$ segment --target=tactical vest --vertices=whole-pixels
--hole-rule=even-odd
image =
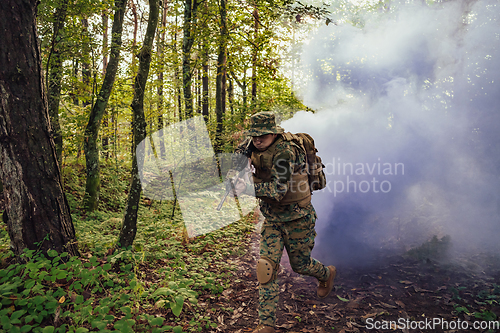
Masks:
[[[293,203],[297,203],[302,207],[307,206],[311,200],[311,193],[308,180],[308,173],[299,165],[295,165],[289,183],[289,187],[284,197],[279,201],[266,197],[261,197],[262,200],[273,205],[288,205]],[[278,152],[276,147],[279,142],[283,141],[283,137],[281,135],[273,144],[264,151],[256,151],[252,152],[251,161],[255,168],[255,172],[253,176],[254,183],[269,182],[271,181],[271,170],[273,166],[273,161]],[[291,145],[301,152],[305,154],[304,149],[292,141],[289,141]]]

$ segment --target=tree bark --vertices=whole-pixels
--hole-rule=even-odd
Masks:
[[[208,126],[209,116],[209,42],[207,36],[207,34],[203,34],[202,60],[202,73],[203,71],[202,80],[202,114],[205,122]],[[207,18],[209,14],[208,9],[208,1],[205,1],[204,10],[203,15]],[[208,27],[207,20],[203,20],[203,31],[208,31]]]
[[[191,50],[194,42],[194,38],[192,35],[192,27],[196,19],[196,15],[198,6],[198,0],[185,0],[183,34],[183,59],[182,63],[183,81],[183,88],[186,120],[193,116],[193,103],[191,86],[192,84],[191,55]]]
[[[48,74],[48,93],[47,95],[49,112],[55,145],[58,163],[62,168],[62,160],[63,142],[59,119],[59,108],[61,92],[61,85],[63,74],[63,67],[62,65],[64,58],[62,50],[64,37],[63,31],[67,12],[68,0],[63,0],[56,9],[54,16],[53,31],[52,41],[47,64],[48,68],[47,72]]]
[[[46,97],[42,80],[41,57],[38,42],[36,19],[37,0],[2,0],[0,4],[0,37],[2,44],[0,51],[0,178],[3,184],[6,203],[7,224],[13,252],[19,256],[25,248],[35,250],[40,248],[44,252],[53,249],[59,252],[67,252],[71,255],[78,255],[75,234],[68,203],[63,192],[61,176],[57,160],[54,142],[51,136],[51,130]]]
[[[140,143],[146,136],[146,122],[144,112],[144,94],[150,67],[152,47],[157,26],[159,13],[158,4],[158,0],[149,0],[150,10],[148,24],[143,45],[139,55],[139,68],[134,84],[134,97],[131,105],[133,112],[133,134],[136,143]],[[138,154],[134,148],[133,162],[131,176],[131,181],[130,190],[128,196],[126,210],[118,242],[120,247],[126,248],[132,245],[137,231],[137,214],[142,190],[139,175],[139,167],[141,167],[144,157],[144,152]]]
[[[226,106],[226,57],[227,31],[227,17],[226,0],[220,0],[220,6],[219,10],[220,16],[220,33],[217,66],[216,89],[216,118],[217,122],[216,133],[216,150],[220,152],[221,148],[223,128],[223,115],[225,114]]]
[[[103,57],[102,74],[104,78],[106,71],[108,63],[108,18],[107,11],[103,10],[101,17],[102,17],[103,33]],[[105,133],[102,138],[102,146],[106,161],[109,157],[109,130],[105,130]],[[103,117],[103,125],[105,129],[109,129],[109,114],[105,114]]]
[[[163,93],[164,83],[164,72],[165,68],[164,55],[164,50],[166,34],[166,23],[167,11],[168,7],[166,1],[164,1],[162,6],[161,25],[161,34],[157,44],[158,49],[159,65],[157,95],[158,93],[158,123],[157,130],[159,131],[160,153],[160,158],[164,158],[165,154],[165,148],[164,141],[161,130],[164,128],[164,97]]]
[[[251,89],[251,94],[252,108],[256,108],[257,86],[257,72],[258,50],[258,45],[259,15],[258,9],[256,5],[255,6],[253,14],[254,20],[254,41],[252,59],[252,69],[251,84],[252,82]],[[254,110],[251,111],[254,112]]]
[[[98,205],[100,184],[99,165],[99,152],[97,146],[98,134],[102,118],[113,86],[117,71],[119,62],[122,40],[121,36],[122,34],[124,17],[126,5],[126,0],[115,0],[115,11],[112,29],[112,38],[110,50],[110,58],[104,79],[96,101],[92,108],[84,136],[84,148],[86,160],[86,188],[84,200],[84,206],[87,211],[94,211]]]
[[[91,44],[90,41],[88,29],[89,24],[87,18],[82,18],[83,35],[82,38],[84,39],[83,48],[84,55],[82,59],[82,81],[84,85],[84,94],[88,94],[90,96],[85,96],[83,100],[83,106],[87,106],[93,103],[94,93],[93,88],[93,84],[91,88],[91,68],[90,63],[91,55],[91,51],[89,48]]]

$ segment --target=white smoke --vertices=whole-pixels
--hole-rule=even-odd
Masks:
[[[301,112],[281,124],[285,129],[294,132],[307,132],[314,136],[323,163],[330,164],[330,187],[313,195],[313,202],[318,212],[318,252],[331,252],[343,247],[355,253],[361,243],[371,249],[391,246],[406,249],[421,243],[434,235],[451,235],[453,243],[484,249],[497,245],[500,234],[497,227],[500,211],[499,185],[500,155],[500,116],[497,112],[500,98],[497,82],[500,78],[500,8],[497,1],[455,1],[431,6],[417,5],[402,5],[390,12],[367,14],[363,29],[344,24],[323,26],[310,36],[308,45],[301,54],[302,77],[312,78],[301,83],[304,104],[319,111],[315,113]],[[394,174],[394,165],[404,165],[404,174]],[[326,245],[327,240],[340,242],[334,249]],[[375,187],[384,181],[385,192]],[[339,255],[333,253],[332,258],[340,260]],[[360,260],[361,254],[350,259]]]

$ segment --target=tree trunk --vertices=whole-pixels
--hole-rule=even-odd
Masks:
[[[75,234],[68,203],[63,192],[61,176],[51,132],[47,103],[42,78],[41,59],[37,36],[36,13],[37,0],[1,0],[0,5],[0,37],[2,44],[0,51],[0,178],[3,184],[6,203],[6,213],[8,230],[14,253],[19,256],[25,248],[34,250],[41,248],[43,252],[53,249],[59,252],[67,252],[71,255],[78,255]]]
[[[191,56],[191,50],[194,42],[194,38],[192,35],[192,27],[195,23],[198,4],[198,0],[185,0],[183,32],[183,59],[182,63],[183,81],[183,88],[186,120],[193,116],[193,103],[191,87],[192,83]]]
[[[161,34],[157,44],[158,50],[159,63],[158,84],[157,90],[158,98],[158,123],[157,130],[160,131],[164,128],[164,98],[163,94],[164,82],[164,72],[165,68],[164,59],[164,50],[166,31],[166,24],[167,10],[168,6],[165,0],[163,4],[161,20]],[[162,136],[163,132],[159,132],[160,150],[160,158],[164,159],[165,153],[165,148],[164,141]]]
[[[67,12],[68,0],[63,0],[56,9],[54,16],[52,41],[47,64],[48,81],[48,104],[49,112],[55,145],[58,163],[62,168],[62,159],[63,143],[61,130],[59,120],[59,109],[61,90],[61,85],[63,74],[63,68],[62,64],[64,60],[61,48],[64,42],[63,30]]]
[[[149,0],[150,10],[148,24],[143,45],[139,55],[139,68],[134,84],[134,97],[131,105],[133,112],[133,133],[136,143],[140,143],[146,136],[146,122],[144,112],[144,93],[149,72],[152,48],[159,15],[158,0]],[[137,215],[141,193],[141,185],[139,175],[139,167],[142,167],[144,156],[144,152],[137,154],[134,150],[130,190],[128,196],[126,210],[118,242],[119,246],[126,248],[132,246],[137,230]]]
[[[207,125],[209,118],[209,78],[208,51],[205,51],[203,57],[203,66],[202,89],[202,112],[204,119],[204,120]]]
[[[84,40],[83,47],[84,56],[82,59],[82,81],[84,85],[84,90],[83,95],[87,94],[91,96],[84,96],[83,102],[83,106],[87,106],[93,103],[94,93],[93,89],[89,89],[90,87],[91,72],[89,60],[91,56],[91,51],[89,50],[90,40],[88,36],[88,19],[83,17],[82,23],[84,35],[82,36]]]
[[[257,72],[258,50],[258,38],[259,18],[259,14],[256,5],[253,13],[254,21],[254,41],[252,59],[252,69],[251,84],[252,82],[251,89],[251,94],[252,108],[255,108],[257,93]]]
[[[133,0],[130,0],[130,7],[132,11],[133,17],[134,28],[133,32],[132,47],[132,59],[131,63],[132,73],[136,72],[137,63],[136,52],[137,48],[137,44],[138,22],[138,17],[137,8]]]
[[[226,104],[226,55],[227,33],[227,17],[226,0],[220,0],[220,6],[219,10],[220,14],[220,35],[218,56],[217,65],[216,90],[216,119],[217,123],[216,132],[216,149],[219,153],[221,150],[223,127],[223,115],[225,114]]]
[[[205,122],[208,126],[209,116],[209,42],[206,34],[203,34],[203,40],[202,63],[202,69],[203,73],[202,80],[202,113]],[[204,17],[208,17],[208,1],[205,1],[204,11],[203,13]],[[203,20],[204,24],[202,29],[204,31],[208,31],[208,25],[206,20]]]
[[[179,61],[178,56],[177,33],[177,29],[175,29],[173,39],[174,61],[174,73],[173,71],[174,79],[173,79],[175,86],[175,102],[177,106],[177,110],[179,119],[179,121],[183,121],[182,110],[182,81],[180,77]],[[178,17],[176,11],[175,23],[176,27],[178,23],[177,21]],[[177,117],[174,111],[174,119]]]
[[[107,11],[103,10],[102,16],[103,34],[103,63],[102,74],[104,78],[106,71],[108,63],[108,18]],[[106,130],[104,134],[102,138],[102,146],[106,161],[109,157],[109,130]],[[103,125],[105,129],[109,128],[109,115],[105,114],[103,118]]]
[[[99,152],[97,146],[98,133],[101,122],[114,82],[119,64],[120,52],[122,41],[121,37],[123,28],[123,23],[126,5],[126,0],[115,0],[115,11],[112,29],[112,36],[110,58],[105,76],[95,104],[93,106],[89,117],[89,121],[85,130],[84,139],[84,148],[86,160],[86,172],[87,176],[86,183],[86,188],[84,200],[84,206],[87,211],[94,211],[98,205],[100,184],[99,165]]]
[[[232,115],[234,115],[234,87],[233,83],[231,79],[229,79],[228,92],[228,99],[230,111],[231,116]]]

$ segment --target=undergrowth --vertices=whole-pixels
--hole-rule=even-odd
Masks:
[[[0,233],[0,251],[3,266],[0,270],[0,328],[2,332],[145,332],[208,332],[217,326],[216,319],[211,318],[208,306],[198,306],[198,298],[203,297],[205,304],[219,295],[228,287],[232,273],[236,268],[228,263],[227,256],[242,254],[254,226],[252,214],[227,227],[193,239],[187,238],[179,209],[171,201],[162,202],[143,199],[139,211],[138,232],[132,249],[112,253],[120,230],[123,211],[125,206],[129,177],[127,166],[116,167],[111,164],[102,166],[102,178],[100,211],[86,215],[80,207],[84,192],[84,168],[76,161],[63,168],[66,195],[70,204],[81,256],[69,257],[67,253],[49,251],[46,257],[37,251],[24,251],[24,263],[15,262],[8,247],[9,241],[4,225]]]

